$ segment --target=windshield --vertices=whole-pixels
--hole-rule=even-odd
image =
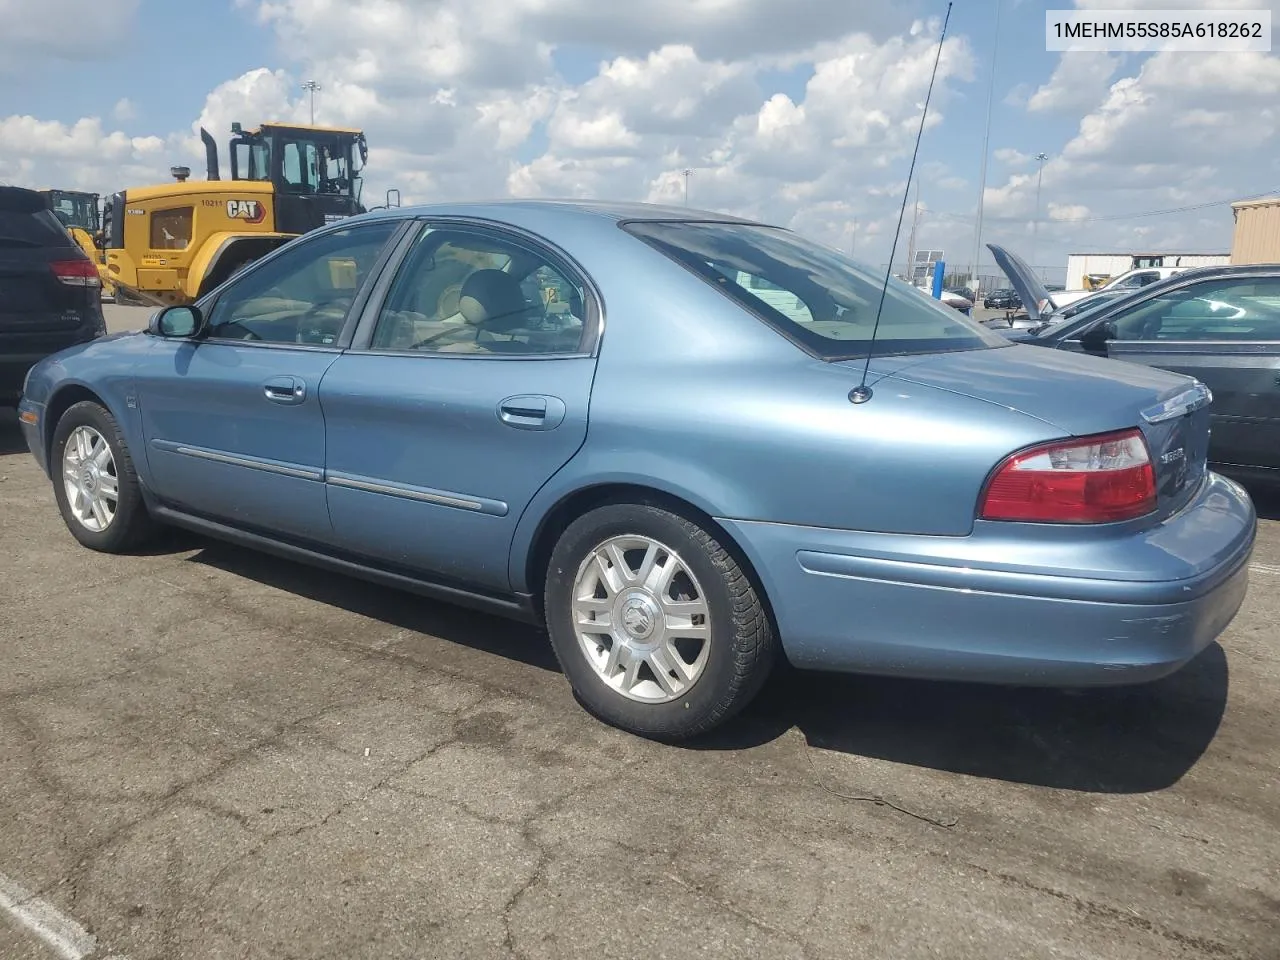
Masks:
[[[745,224],[641,221],[622,224],[623,228],[709,281],[731,299],[757,315],[807,351],[828,361],[867,357],[885,276],[851,261],[835,251],[778,228]],[[902,281],[890,280],[872,353],[876,355],[902,355],[1010,346],[1009,341]]]
[[[92,233],[98,230],[99,220],[96,197],[89,195],[54,193],[51,198],[51,204],[54,215],[68,227],[80,227]]]
[[[304,139],[292,137],[281,139],[281,169],[282,185],[286,192],[298,194],[351,195],[353,190],[352,140],[343,138]]]

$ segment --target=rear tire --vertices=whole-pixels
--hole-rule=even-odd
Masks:
[[[154,531],[155,525],[146,508],[130,453],[114,418],[106,408],[94,401],[81,401],[71,406],[63,415],[55,428],[50,459],[50,468],[56,501],[65,523],[72,534],[82,545],[101,552],[123,553],[143,543]]]
[[[681,515],[650,505],[614,504],[592,510],[569,525],[552,551],[545,588],[546,623],[559,664],[582,705],[600,720],[641,736],[672,742],[706,733],[733,717],[755,697],[767,679],[776,656],[776,641],[763,603],[747,574],[714,535]]]

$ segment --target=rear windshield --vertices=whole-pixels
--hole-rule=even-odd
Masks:
[[[786,230],[749,224],[636,221],[623,224],[623,228],[717,286],[723,293],[758,316],[808,352],[827,360],[855,359],[867,356],[885,276]],[[1009,346],[1011,342],[904,282],[891,280],[885,297],[873,353],[878,356],[968,350]]]
[[[46,209],[32,213],[7,211],[0,206],[0,249],[25,249],[74,246],[74,242],[54,213]]]

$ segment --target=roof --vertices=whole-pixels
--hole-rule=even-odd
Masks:
[[[356,128],[351,128],[328,126],[319,126],[281,121],[269,121],[261,123],[256,129],[260,131],[265,128],[285,128],[296,130],[331,134],[360,135],[363,131]],[[252,129],[245,132],[254,132]]]
[[[1280,205],[1280,197],[1267,197],[1265,198],[1256,198],[1238,201],[1232,203],[1233,210],[1255,207],[1263,207]]]
[[[1229,252],[1216,252],[1165,250],[1158,250],[1154,251],[1143,251],[1127,252],[1123,251],[1068,253],[1069,257],[1141,257],[1200,256],[1230,256]]]
[[[393,208],[414,214],[467,215],[483,216],[487,213],[491,215],[505,211],[560,212],[595,216],[616,221],[633,220],[666,220],[753,223],[757,222],[728,214],[680,206],[635,202],[602,200],[513,198],[447,203],[435,203]]]

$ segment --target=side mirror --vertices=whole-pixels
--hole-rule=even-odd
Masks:
[[[1117,338],[1117,329],[1114,321],[1104,321],[1093,326],[1081,335],[1080,342],[1083,348],[1090,352],[1103,353],[1107,352],[1107,343]]]
[[[192,304],[164,307],[151,317],[148,326],[148,332],[159,337],[180,339],[193,338],[203,332],[205,321],[199,309]]]

